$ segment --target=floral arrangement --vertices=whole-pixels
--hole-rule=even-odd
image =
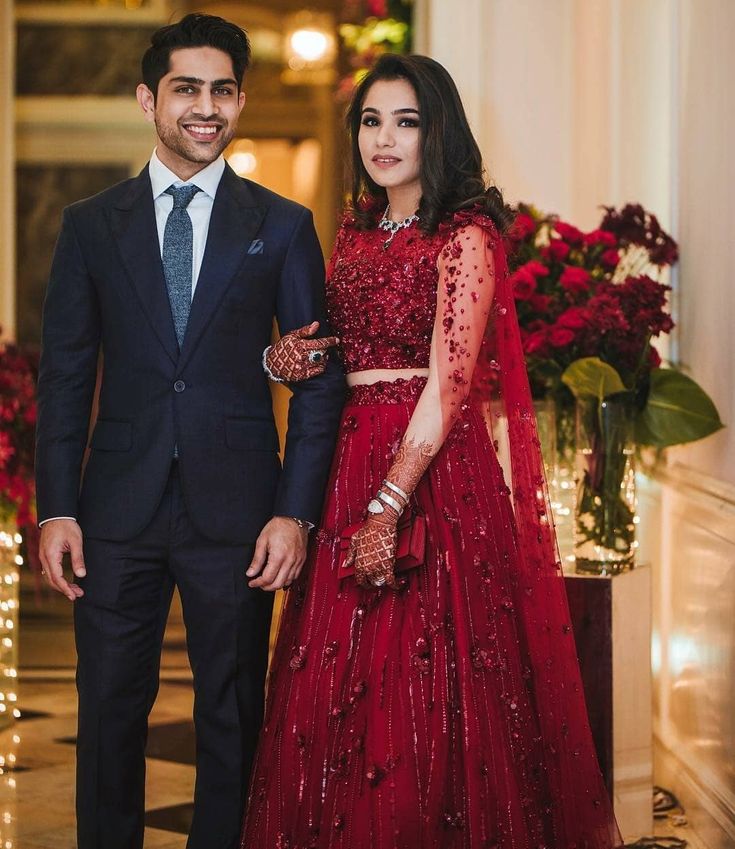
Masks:
[[[37,365],[35,359],[8,343],[0,343],[0,520],[6,521],[15,520],[20,527],[35,524],[34,489],[34,449],[36,414],[35,391],[36,387]]]
[[[632,444],[662,448],[699,439],[723,427],[713,402],[695,381],[675,368],[665,367],[652,341],[674,328],[667,301],[670,287],[659,281],[664,271],[678,261],[678,245],[661,227],[656,217],[639,205],[629,204],[619,210],[607,206],[598,228],[586,233],[552,215],[545,215],[528,205],[521,205],[510,239],[512,282],[530,380],[535,398],[553,398],[557,410],[557,450],[568,459],[574,439],[574,410],[577,406],[577,447],[584,456],[584,467],[578,479],[575,536],[579,569],[581,545],[588,544],[590,566],[603,552],[623,567],[633,562],[635,527],[629,456]]]
[[[670,287],[658,281],[663,271],[678,261],[678,245],[661,227],[656,217],[638,205],[628,204],[620,210],[607,206],[599,226],[588,234],[552,215],[545,215],[530,206],[522,204],[511,235],[512,281],[529,373],[535,397],[553,397],[561,411],[572,409],[575,396],[592,394],[599,399],[616,392],[630,391],[635,397],[637,443],[662,447],[702,438],[722,426],[713,405],[703,391],[694,392],[695,382],[675,369],[662,368],[661,357],[651,341],[674,328],[667,302]],[[686,394],[687,406],[681,406],[681,393]]]
[[[374,63],[378,56],[384,52],[405,53],[411,50],[412,20],[412,0],[344,0],[341,24],[339,30],[342,42],[351,69],[340,81],[337,94],[340,100],[348,100],[354,87]]]

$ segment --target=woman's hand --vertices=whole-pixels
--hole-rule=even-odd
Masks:
[[[347,557],[344,566],[354,566],[356,582],[362,587],[388,587],[395,590],[398,586],[394,572],[397,532],[397,514],[387,510],[383,513],[376,515],[370,514],[363,525],[352,537]]]
[[[312,339],[319,327],[319,322],[315,321],[310,324],[282,336],[279,341],[268,349],[264,358],[264,363],[269,377],[277,382],[294,383],[323,374],[328,360],[327,349],[339,343],[339,339],[335,336]]]

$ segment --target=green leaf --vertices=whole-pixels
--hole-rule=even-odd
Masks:
[[[646,406],[636,421],[635,437],[638,444],[663,447],[686,443],[706,437],[724,427],[713,401],[695,381],[675,369],[657,368],[651,372],[650,389]]]
[[[577,360],[570,364],[563,374],[562,379],[576,397],[595,397],[600,401],[609,395],[627,390],[619,374],[613,367],[596,357],[588,357]]]

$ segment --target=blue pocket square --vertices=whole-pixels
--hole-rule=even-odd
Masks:
[[[254,239],[251,243],[247,251],[248,255],[263,254],[264,252],[264,243],[262,239]]]

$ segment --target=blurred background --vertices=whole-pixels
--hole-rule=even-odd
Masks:
[[[3,341],[17,344],[31,363],[39,342],[41,306],[62,207],[137,173],[149,159],[154,139],[133,98],[142,54],[154,29],[193,10],[221,15],[245,27],[253,43],[253,65],[246,78],[247,103],[227,157],[234,170],[312,208],[325,256],[330,252],[344,192],[343,110],[356,73],[384,49],[424,52],[445,64],[457,82],[491,176],[512,204],[525,202],[592,232],[605,205],[643,204],[679,244],[680,260],[669,274],[671,312],[677,324],[663,352],[708,391],[726,425],[735,422],[734,165],[735,135],[735,1],[726,0],[202,0],[0,0],[0,323]],[[658,832],[696,847],[735,848],[735,440],[731,426],[700,442],[668,450],[655,466],[638,475],[638,572],[647,576],[641,592],[611,597],[609,642],[612,660],[610,737],[617,761],[614,784],[622,797],[642,799],[649,818],[633,819],[626,836]],[[0,719],[20,713],[0,736],[0,848],[73,847],[74,652],[68,606],[44,592],[16,550],[10,525],[3,571]],[[188,665],[180,613],[175,605],[167,637],[161,696],[152,720],[147,847],[183,847],[193,778]],[[674,807],[654,825],[649,814],[652,783],[668,787],[687,811]],[[0,368],[0,389],[11,380]]]

